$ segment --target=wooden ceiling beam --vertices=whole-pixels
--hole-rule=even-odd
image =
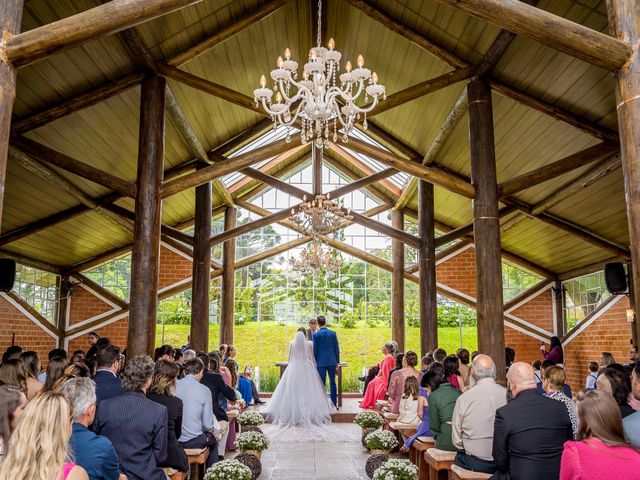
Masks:
[[[173,227],[163,224],[162,223],[161,228],[162,234],[189,245],[193,245],[193,237]],[[127,209],[116,205],[112,204],[103,206],[102,208],[111,212],[133,223],[135,220],[135,213]]]
[[[120,194],[133,198],[135,198],[135,194],[136,188],[134,183],[123,179],[117,176],[94,167],[25,137],[17,137],[12,139],[11,143],[14,147],[39,160],[56,166],[76,175],[82,178],[111,189]]]
[[[440,236],[435,239],[435,244],[436,248],[440,247],[448,243],[463,237],[473,234],[474,230],[474,221],[450,231]],[[499,209],[499,217],[501,218],[515,211],[517,207],[513,206],[507,206]]]
[[[619,151],[619,145],[603,142],[570,155],[566,157],[505,181],[498,185],[498,192],[501,197],[512,195],[547,181],[594,162],[599,161],[611,156]]]
[[[436,0],[440,3],[445,4],[512,32],[534,40],[559,51],[614,72],[621,68],[632,55],[632,48],[629,44],[602,33],[540,9],[515,0]]]
[[[31,257],[3,249],[0,249],[0,258],[4,258],[11,259],[20,264],[40,270],[60,275],[65,274],[65,267],[36,259]]]
[[[281,254],[310,242],[313,238],[309,236],[304,236],[282,244],[267,250],[245,258],[234,263],[234,269],[236,270],[247,267],[271,257]]]
[[[210,238],[209,242],[210,248],[216,245],[250,232],[288,218],[291,216],[291,208],[287,208],[270,214],[269,215],[224,231]],[[299,205],[291,207],[294,208],[300,207]]]
[[[355,173],[340,162],[333,155],[337,156],[334,152],[330,150],[324,159],[329,164],[342,173],[354,180],[365,179],[367,176],[366,172],[360,175]],[[387,189],[380,184],[382,183],[372,183],[362,187],[375,198],[384,203],[393,202],[393,197],[386,192]]]
[[[23,66],[50,55],[82,44],[87,41],[109,35],[168,13],[199,2],[202,0],[114,0],[104,4],[44,26],[38,27],[20,34],[13,35],[8,37],[5,44],[0,47],[3,51],[2,56],[6,58],[16,67]]]
[[[279,190],[299,199],[310,199],[314,196],[306,191],[261,171],[250,167],[239,170],[244,174],[263,183]]]
[[[422,243],[419,238],[407,232],[362,215],[351,210],[350,214],[353,218],[353,222],[357,223],[365,227],[378,232],[389,237],[400,241],[408,246],[418,249]]]

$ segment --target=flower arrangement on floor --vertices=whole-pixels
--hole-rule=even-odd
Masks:
[[[243,412],[238,415],[237,420],[238,424],[242,426],[259,426],[264,423],[264,419],[262,415],[258,412],[254,410],[248,410]]]
[[[235,460],[223,460],[216,463],[205,472],[204,480],[252,480],[252,473],[250,468]]]
[[[359,426],[364,429],[368,428],[372,428],[376,429],[382,427],[384,424],[384,420],[382,416],[375,412],[371,411],[363,411],[356,414],[354,421]]]
[[[389,456],[385,454],[375,454],[377,455],[372,455],[368,458],[366,462],[365,469],[367,476],[371,479],[373,479],[376,470],[377,470],[384,464],[389,460]]]
[[[244,465],[250,469],[252,473],[252,480],[256,480],[260,477],[262,470],[262,466],[259,458],[253,454],[247,453],[240,453],[233,459],[236,461]]]
[[[385,480],[389,479],[400,480],[416,480],[418,472],[418,468],[409,461],[402,459],[389,459],[387,462],[375,470],[373,480]]]
[[[264,433],[249,431],[251,432],[245,432],[238,434],[236,441],[237,448],[242,452],[251,453],[255,454],[260,459],[261,452],[265,450],[269,447],[269,441],[267,437]]]
[[[399,444],[393,432],[379,429],[366,436],[365,440],[365,445],[373,454],[389,452],[398,446]]]

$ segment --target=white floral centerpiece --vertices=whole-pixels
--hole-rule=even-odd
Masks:
[[[261,452],[265,450],[269,447],[269,441],[267,437],[264,433],[251,431],[238,434],[236,441],[236,446],[240,451],[253,454],[260,458],[261,456]]]
[[[365,447],[370,450],[372,454],[386,453],[396,448],[399,444],[394,434],[390,431],[379,429],[369,434],[365,439]]]
[[[205,472],[204,480],[252,480],[252,472],[248,467],[235,460],[223,460],[216,463]]]
[[[258,412],[254,410],[248,410],[243,412],[238,415],[237,420],[238,424],[244,426],[259,426],[264,423],[264,419],[262,415]]]
[[[417,480],[418,468],[409,461],[402,459],[389,459],[387,462],[375,470],[373,480],[386,480],[390,479],[399,480]]]
[[[356,414],[354,421],[359,426],[364,429],[371,428],[377,429],[384,425],[384,420],[382,416],[375,412],[371,411],[363,411]]]

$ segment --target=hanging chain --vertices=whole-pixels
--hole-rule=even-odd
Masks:
[[[321,28],[322,16],[321,18],[322,12],[322,0],[318,0],[318,4],[317,25],[317,47],[321,47]]]

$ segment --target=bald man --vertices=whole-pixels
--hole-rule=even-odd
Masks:
[[[492,455],[494,422],[496,410],[506,404],[506,389],[496,383],[496,367],[494,362],[488,355],[477,355],[472,364],[470,375],[472,388],[461,395],[456,402],[452,419],[452,443],[458,450],[455,461],[458,466],[470,470],[486,473],[496,473],[496,468]]]
[[[533,367],[525,362],[516,362],[509,369],[507,376],[507,387],[511,392],[514,399],[496,411],[492,453],[497,469],[494,479],[531,480],[553,480],[559,478],[560,464],[564,441],[573,439],[571,423],[567,410],[562,403],[537,394],[535,377]]]

